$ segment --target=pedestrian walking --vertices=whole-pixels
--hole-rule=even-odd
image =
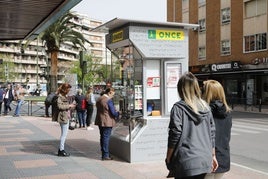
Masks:
[[[14,90],[14,98],[17,103],[13,117],[19,117],[20,115],[20,113],[21,107],[24,101],[25,97],[24,97],[27,93],[26,89],[25,89],[19,84],[17,84]]]
[[[12,85],[11,84],[7,84],[7,87],[5,91],[4,100],[4,115],[8,115],[11,110],[12,110],[10,106],[10,105],[14,98],[13,93]]]
[[[2,105],[4,97],[5,92],[4,91],[2,88],[1,84],[0,87],[0,116],[2,113]]]
[[[53,99],[56,94],[55,92],[50,92],[47,96],[44,103],[45,103],[45,117],[50,117],[49,113],[49,109],[52,104],[52,101]]]
[[[230,145],[229,145],[231,137],[232,118],[231,114],[231,110],[226,101],[226,98],[224,90],[222,86],[218,81],[214,80],[208,80],[203,82],[203,99],[208,103],[209,103],[213,116],[215,124],[216,129],[215,152],[217,160],[219,165],[218,169],[214,172],[206,175],[206,179],[219,179],[223,178],[224,174],[230,170]]]
[[[170,172],[169,177],[193,179],[203,179],[206,174],[217,169],[218,165],[215,155],[215,125],[213,119],[213,117],[208,104],[201,98],[201,93],[197,78],[192,73],[188,72],[181,76],[177,84],[177,90],[181,100],[174,104],[171,110],[169,126],[168,141],[168,146],[165,163]]]
[[[97,109],[97,113],[95,123],[95,125],[98,125],[100,134],[100,144],[102,155],[102,160],[110,160],[114,159],[110,156],[109,147],[109,143],[112,129],[115,125],[116,124],[116,120],[119,116],[120,112],[116,110],[113,102],[112,99],[114,96],[115,92],[114,88],[107,88],[104,92],[104,93],[97,101],[96,105]]]

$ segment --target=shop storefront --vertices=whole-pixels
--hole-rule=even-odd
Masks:
[[[234,61],[226,63],[209,64],[209,65],[195,67],[190,69],[198,78],[200,80],[200,84],[202,84],[202,81],[209,79],[214,79],[219,81],[224,87],[227,98],[230,104],[261,105],[268,105],[268,66],[267,59],[256,59],[250,64],[243,65],[238,61]]]

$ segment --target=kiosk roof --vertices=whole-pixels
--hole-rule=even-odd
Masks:
[[[152,26],[169,27],[173,27],[188,29],[194,29],[194,30],[199,28],[199,24],[178,23],[174,22],[163,22],[149,21],[135,20],[127,19],[115,18],[111,20],[91,30],[91,31],[96,32],[110,33],[108,32],[119,27],[121,27],[127,25],[132,25],[136,26],[140,25],[147,26]]]

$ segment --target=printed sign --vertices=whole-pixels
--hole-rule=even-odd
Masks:
[[[159,87],[160,85],[160,77],[148,77],[147,80],[147,87]]]
[[[184,33],[183,31],[171,30],[148,30],[148,39],[165,40],[184,40]]]

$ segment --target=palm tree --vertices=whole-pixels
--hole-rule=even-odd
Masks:
[[[44,32],[40,34],[40,38],[44,44],[47,50],[47,53],[50,53],[51,60],[50,79],[50,87],[49,92],[52,91],[56,91],[57,89],[57,84],[58,62],[58,53],[59,55],[60,45],[64,42],[70,42],[76,47],[80,47],[85,50],[85,45],[84,47],[85,42],[89,43],[91,46],[91,43],[84,38],[83,34],[80,33],[74,30],[75,26],[74,24],[70,23],[70,20],[76,16],[69,12],[68,12],[57,20],[57,21],[47,28]]]

